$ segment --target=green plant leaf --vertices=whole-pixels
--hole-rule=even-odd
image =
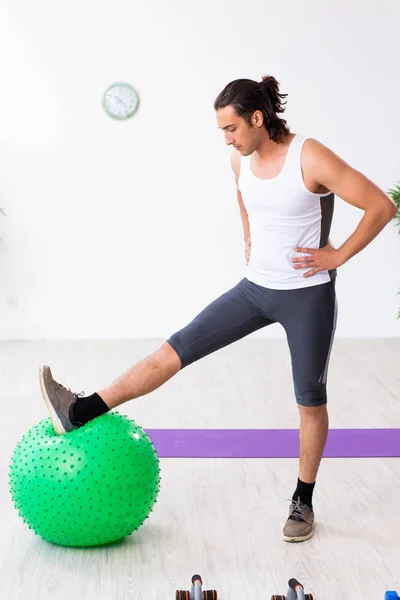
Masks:
[[[398,234],[400,235],[400,181],[399,184],[395,186],[387,191],[387,194],[391,196],[397,207],[397,213],[394,217],[393,220],[395,221],[395,225],[399,228]],[[400,309],[399,312],[397,316],[398,319],[400,319]],[[396,295],[400,295],[400,291]]]

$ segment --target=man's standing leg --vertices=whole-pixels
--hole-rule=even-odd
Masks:
[[[298,405],[300,416],[300,431],[299,435],[300,443],[299,474],[297,488],[293,495],[296,500],[300,496],[300,500],[312,509],[312,495],[324,448],[327,440],[329,421],[327,406],[326,404],[321,406],[309,407]]]
[[[297,485],[292,497],[292,502],[283,534],[285,541],[296,542],[308,540],[313,534],[314,524],[313,495],[316,479],[327,438],[329,422],[327,407],[327,374],[337,317],[337,307],[334,281],[324,284],[290,291],[284,317],[281,321],[286,330],[292,361],[294,388],[300,415],[300,455]]]

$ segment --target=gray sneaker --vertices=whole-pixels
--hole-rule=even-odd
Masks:
[[[64,434],[82,426],[74,420],[72,413],[72,408],[76,401],[78,396],[84,395],[85,393],[75,394],[54,380],[49,366],[45,365],[40,367],[40,382],[42,394],[48,410],[54,429],[57,434]]]
[[[300,498],[296,501],[291,500],[291,505],[289,509],[289,517],[287,520],[283,530],[283,539],[288,542],[301,542],[310,539],[313,535],[315,523],[314,522],[314,511],[310,509],[307,505],[300,502]]]

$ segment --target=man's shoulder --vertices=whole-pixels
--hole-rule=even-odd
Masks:
[[[236,178],[238,178],[240,174],[241,156],[239,151],[235,149],[232,151],[231,158],[231,166],[235,174]]]
[[[303,149],[303,153],[306,158],[313,159],[317,158],[330,149],[317,139],[312,137],[308,137],[304,136]]]

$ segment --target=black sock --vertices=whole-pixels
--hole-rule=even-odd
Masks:
[[[307,505],[312,511],[312,499],[315,482],[311,484],[302,482],[299,478],[297,482],[297,487],[293,495],[292,500],[297,501],[299,497],[301,502]]]
[[[72,407],[71,421],[81,425],[109,411],[109,408],[98,394],[94,393],[93,395],[86,397],[77,397],[77,401]]]

